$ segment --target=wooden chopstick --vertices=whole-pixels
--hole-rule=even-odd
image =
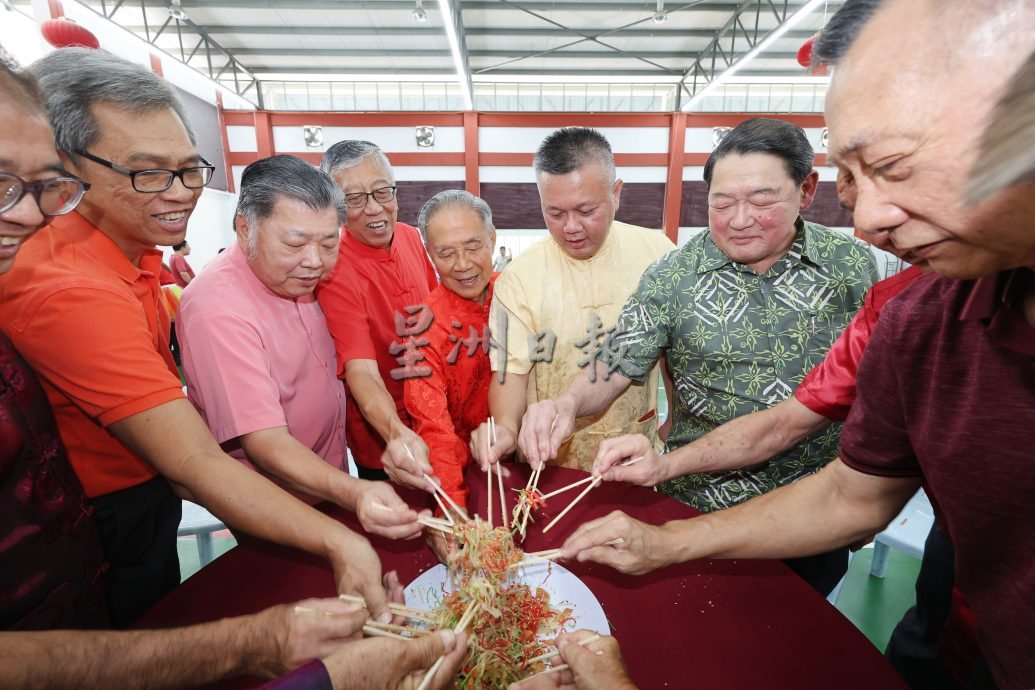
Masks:
[[[597,476],[563,511],[559,514],[544,528],[543,533],[547,532],[579,502],[579,501],[602,481],[602,476]]]
[[[545,661],[558,654],[557,650],[552,652],[549,652],[533,658],[526,661],[526,664],[530,664]],[[580,646],[586,646],[600,640],[601,636],[598,634],[585,638],[577,643]]]
[[[491,440],[490,436],[491,430],[491,415],[487,423],[485,444],[486,460],[488,464],[486,475],[487,483],[487,522],[490,529],[492,529],[493,517],[492,519],[493,505],[493,492],[492,481],[493,467],[489,460],[489,455],[491,451]],[[501,502],[501,510],[504,508]]]
[[[472,601],[470,605],[461,618],[454,630],[457,634],[462,633],[473,617],[478,606],[477,602]],[[440,668],[445,659],[445,655],[441,655],[435,662],[425,675],[420,685],[417,690],[426,690],[438,669]]]
[[[544,500],[565,492],[571,489],[594,480],[594,476],[591,475],[584,478],[542,496],[543,501]]]
[[[389,609],[391,612],[408,618],[433,621],[434,619],[430,611],[410,607],[399,603],[389,602]],[[338,599],[352,603],[356,603],[366,607],[366,602],[362,597],[346,594],[340,594]]]
[[[499,460],[495,465],[497,477],[497,482],[501,511],[502,522],[505,529],[509,529],[508,513],[506,506],[505,494],[503,480],[501,469],[499,465]],[[493,416],[489,416],[489,422],[493,445],[497,442],[496,427]]]

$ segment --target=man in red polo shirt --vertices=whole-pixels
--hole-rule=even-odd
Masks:
[[[346,437],[361,479],[387,479],[381,460],[382,453],[391,454],[397,464],[417,465],[422,472],[431,474],[426,445],[414,431],[403,401],[404,380],[410,375],[399,364],[393,342],[406,340],[401,321],[409,316],[406,308],[418,306],[439,282],[415,228],[397,221],[398,209],[394,172],[381,149],[366,141],[341,141],[326,150],[320,167],[336,181],[345,193],[348,215],[335,272],[318,289],[317,295],[336,345],[339,375],[345,382],[347,396]]]
[[[39,377],[54,410],[61,438],[93,509],[109,566],[103,578],[110,617],[115,626],[126,626],[179,581],[176,541],[181,496],[196,499],[227,524],[262,538],[293,546],[330,560],[339,590],[360,590],[376,615],[390,617],[376,554],[365,539],[309,507],[223,453],[199,415],[184,396],[169,350],[169,319],[161,302],[158,278],[162,255],[154,247],[182,241],[189,217],[212,169],[199,155],[178,100],[158,76],[102,51],[68,48],[51,53],[34,65],[47,103],[62,161],[68,170],[91,184],[90,192],[75,212],[59,217],[25,244],[19,262],[0,282],[0,324]]]
[[[858,395],[843,429],[840,456],[817,474],[726,511],[653,528],[619,513],[582,525],[564,546],[564,556],[607,563],[627,572],[644,573],[668,564],[701,558],[785,557],[817,552],[864,537],[885,526],[923,482],[955,547],[958,583],[977,617],[981,649],[1000,690],[1028,690],[1035,683],[1035,513],[1029,508],[1035,477],[1031,470],[1035,431],[1035,200],[1031,182],[1019,184],[975,205],[962,203],[980,134],[1009,77],[1031,51],[1035,25],[1035,6],[1023,0],[997,0],[979,5],[918,0],[849,0],[823,31],[814,55],[838,63],[826,101],[832,159],[854,175],[859,190],[854,222],[862,232],[886,233],[901,255],[942,275],[924,277],[884,308],[859,368]]]

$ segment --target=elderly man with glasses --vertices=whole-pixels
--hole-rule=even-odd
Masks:
[[[328,282],[320,286],[317,293],[335,343],[338,360],[338,376],[345,380],[347,403],[346,429],[348,444],[362,479],[386,479],[395,465],[431,475],[427,446],[413,430],[403,401],[404,380],[420,374],[419,359],[422,353],[398,346],[412,335],[421,338],[417,324],[422,320],[412,313],[439,282],[415,228],[399,222],[394,172],[385,154],[373,143],[362,141],[342,141],[327,149],[320,166],[343,190],[348,209],[345,231],[340,244],[338,266]]]
[[[92,187],[75,211],[56,218],[24,246],[21,259],[0,284],[0,324],[42,381],[73,467],[89,499],[109,566],[102,579],[112,624],[125,627],[180,580],[175,538],[180,517],[180,497],[199,501],[224,522],[259,537],[299,548],[330,560],[339,590],[357,590],[365,596],[373,615],[389,618],[378,558],[366,540],[308,506],[222,452],[201,417],[183,396],[179,375],[169,351],[169,319],[161,303],[158,279],[162,256],[154,247],[182,242],[191,213],[213,169],[200,157],[180,103],[159,76],[98,50],[63,49],[46,56],[35,65],[63,166]]]

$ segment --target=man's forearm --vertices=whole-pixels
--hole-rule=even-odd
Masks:
[[[915,492],[920,483],[918,478],[889,478],[864,475],[835,460],[818,473],[750,500],[740,505],[695,518],[667,523],[662,529],[665,536],[665,548],[671,555],[671,562],[683,562],[704,558],[790,558],[821,553],[852,543],[883,529]]]
[[[272,654],[273,650],[264,648],[264,632],[248,622],[252,617],[243,617],[183,628],[137,631],[61,631],[0,633],[0,687],[62,690],[73,687],[88,688],[108,687],[121,689],[191,687],[208,683],[237,674],[254,672],[249,660],[257,656]]]
[[[575,418],[595,415],[603,411],[631,385],[632,380],[614,371],[605,380],[604,373],[604,366],[598,359],[594,363],[596,369],[594,382],[590,380],[588,371],[579,371],[559,398],[558,403],[563,399],[571,402]]]
[[[532,373],[526,374],[516,374],[507,372],[504,383],[499,383],[498,377],[494,375],[490,383],[488,397],[490,412],[496,426],[504,426],[516,435],[520,429],[522,417],[527,407],[527,390],[528,380]]]
[[[749,467],[765,461],[792,447],[809,435],[831,423],[828,419],[812,411],[792,396],[773,407],[736,418],[718,427],[699,439],[667,454],[667,479],[699,472],[711,472]]]
[[[399,417],[395,401],[386,388],[381,377],[370,372],[367,367],[355,369],[346,363],[346,377],[351,395],[357,404],[363,417],[386,443],[405,431],[406,427]]]
[[[341,505],[354,511],[357,498],[356,491],[356,480],[347,473],[326,463],[320,456],[291,436],[286,426],[252,433],[241,437],[241,443],[249,459],[268,474],[276,478],[277,482],[289,489]]]

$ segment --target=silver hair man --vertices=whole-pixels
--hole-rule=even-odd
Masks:
[[[487,234],[493,230],[492,212],[488,204],[482,199],[465,190],[452,189],[442,191],[430,198],[422,207],[418,215],[418,228],[426,246],[428,242],[428,226],[435,215],[442,210],[449,208],[467,208],[479,216]]]

